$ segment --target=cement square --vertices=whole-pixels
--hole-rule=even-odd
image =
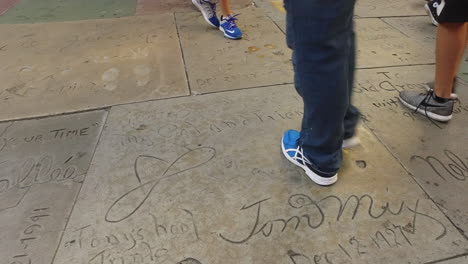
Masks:
[[[159,14],[163,13],[180,12],[188,12],[198,10],[196,7],[194,7],[191,1],[183,0],[137,0],[137,4],[136,13],[138,15]],[[252,4],[252,0],[238,0],[232,1],[230,3],[231,8],[242,8],[248,6]]]
[[[0,244],[0,252],[2,263],[27,263],[50,264],[57,248],[64,229],[94,153],[95,148],[107,115],[106,111],[90,112],[42,119],[0,123],[0,231],[1,235]]]
[[[104,107],[118,104],[185,95],[189,93],[173,14],[166,14],[152,17],[136,17],[104,20],[25,25],[0,25],[0,34],[3,38],[0,42],[0,77],[2,84],[0,91],[0,120],[4,120],[38,116]]]
[[[458,256],[455,258],[447,260],[442,263],[447,264],[464,264],[468,262],[468,254],[464,254],[460,256]]]
[[[321,263],[422,263],[466,253],[468,243],[400,165],[368,129],[360,128],[359,134],[363,142],[362,146],[345,152],[345,163],[340,173],[340,180],[336,185],[326,188],[315,185],[301,171],[282,156],[279,142],[285,129],[300,127],[302,105],[292,86],[288,85],[219,93],[114,107],[111,112],[89,173],[82,189],[57,255],[55,264],[94,263],[137,263],[160,262],[184,264],[214,263],[235,264],[270,263],[315,263],[308,260],[321,259]]]
[[[358,71],[355,89],[355,96],[357,104],[361,107],[366,125],[370,128],[389,149],[408,169],[418,183],[438,205],[459,229],[468,235],[468,209],[467,205],[468,195],[466,191],[468,187],[468,165],[466,159],[468,136],[466,125],[468,121],[468,106],[463,99],[455,104],[453,119],[447,124],[432,122],[424,116],[402,106],[398,98],[399,91],[406,90],[425,92],[424,84],[433,80],[434,66],[414,66]],[[468,97],[468,87],[459,82],[460,86],[457,92],[462,99]]]
[[[389,18],[384,18],[383,20],[407,36],[417,41],[422,44],[433,52],[432,58],[433,56],[435,59],[435,45],[436,41],[437,27],[433,26],[431,22],[429,17],[422,16],[424,17],[411,17]],[[467,51],[462,62],[458,76],[460,78],[466,82],[468,82],[468,51]]]
[[[437,29],[438,28],[431,24],[431,20],[429,16],[419,16],[417,17],[401,17],[383,18],[382,20],[389,24],[407,36],[417,41],[433,52],[435,52],[435,44]]]
[[[258,8],[262,9],[263,12],[274,21],[276,22],[280,21],[284,23],[286,19],[286,11],[283,6],[283,1],[281,0],[254,0],[255,4]]]
[[[397,30],[380,19],[374,18],[367,18],[365,19],[355,19],[357,40],[357,67],[362,68],[379,67],[405,65],[424,64],[434,63],[434,55],[432,51],[416,41]]]
[[[244,34],[242,40],[231,40],[224,38],[222,32],[207,25],[200,13],[177,13],[176,17],[188,75],[191,91],[195,93],[205,93],[287,83],[292,83],[293,79],[291,60],[291,51],[286,45],[285,36],[276,25],[257,8],[245,8],[240,11],[238,25]]]
[[[275,23],[281,30],[285,35],[287,31],[286,30],[286,21],[281,21],[282,20],[278,21],[275,21]]]
[[[460,70],[458,74],[458,77],[462,79],[466,83],[468,84],[468,48],[465,52],[464,58],[460,67]]]
[[[39,1],[33,0],[22,0],[1,17],[0,15],[0,24],[32,23],[47,22],[66,21],[92,19],[107,18],[114,18],[126,16],[131,16],[135,14],[136,0],[102,0],[98,1],[94,0],[43,0]]]
[[[426,15],[424,7],[425,2],[418,0],[398,0],[394,1],[382,0],[357,0],[355,8],[355,14],[360,17],[380,17],[407,16]]]

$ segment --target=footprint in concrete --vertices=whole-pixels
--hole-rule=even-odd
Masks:
[[[149,66],[145,65],[138,65],[133,69],[135,76],[136,74],[137,86],[139,87],[147,85],[149,83],[150,79],[151,68]]]
[[[202,264],[201,262],[195,259],[191,258],[187,258],[187,259],[181,261],[176,264]]]
[[[358,167],[363,169],[367,167],[367,164],[365,160],[358,160],[357,159],[356,164]]]
[[[248,53],[252,53],[256,52],[260,50],[258,47],[254,46],[249,46],[247,50]]]
[[[104,87],[103,87],[105,90],[112,91],[116,89],[117,87],[117,83],[120,71],[116,68],[111,68],[104,72],[101,78],[104,83]]]

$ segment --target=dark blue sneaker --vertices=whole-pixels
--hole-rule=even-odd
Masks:
[[[201,0],[192,0],[192,3],[200,10],[203,15],[203,16],[207,23],[216,28],[219,28],[220,24],[220,22],[216,14],[216,4],[209,1]]]
[[[446,5],[444,0],[431,0],[427,2],[424,7],[429,15],[433,24],[433,25],[438,26],[439,24],[439,18]]]
[[[225,37],[231,39],[238,39],[242,38],[242,34],[241,30],[237,27],[236,22],[237,18],[235,17],[239,15],[233,15],[235,16],[231,16],[225,17],[221,16],[221,21],[219,29],[223,32]]]
[[[301,167],[309,178],[316,183],[323,186],[333,185],[338,179],[338,175],[336,174],[330,177],[321,176],[312,170],[311,162],[304,156],[302,148],[298,145],[298,141],[300,136],[300,132],[293,130],[287,130],[283,136],[281,144],[282,150],[285,157],[295,165]]]

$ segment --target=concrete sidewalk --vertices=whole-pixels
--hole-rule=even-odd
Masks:
[[[358,66],[354,100],[363,113],[359,134],[363,145],[345,152],[345,162],[337,184],[327,188],[315,185],[297,168],[282,157],[279,144],[283,131],[300,127],[302,104],[294,89],[290,50],[285,45],[285,14],[280,0],[233,0],[245,38],[239,41],[224,39],[220,31],[209,27],[189,1],[148,0],[64,1],[0,0],[0,94],[0,264],[98,264],[166,263],[171,264],[313,264],[376,263],[391,264],[468,263],[468,104],[468,60],[463,65],[458,78],[459,96],[453,119],[449,124],[435,123],[401,106],[396,97],[401,90],[424,91],[424,84],[433,80],[435,28],[425,14],[421,0],[392,1],[376,0],[359,0],[356,7],[356,28],[358,39]]]

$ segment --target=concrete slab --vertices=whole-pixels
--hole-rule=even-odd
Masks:
[[[388,18],[384,18],[383,20],[407,36],[417,41],[422,44],[433,52],[435,52],[435,45],[436,41],[437,27],[433,26],[429,18],[425,16],[420,17],[410,17]],[[468,50],[467,50],[458,75],[460,78],[466,82],[468,82]],[[435,54],[433,53],[432,57],[435,57]]]
[[[192,92],[197,93],[204,93],[286,83],[292,83],[293,79],[291,60],[291,53],[285,42],[285,36],[274,23],[257,8],[246,8],[238,11],[241,15],[238,24],[244,35],[243,40],[229,40],[223,37],[222,32],[209,26],[199,13],[182,13],[176,14],[177,23],[180,35],[189,80]]]
[[[34,120],[0,123],[0,202],[0,252],[2,263],[27,263],[50,264],[54,255],[76,198],[87,172],[107,114],[105,111],[92,112]]]
[[[360,17],[375,17],[408,16],[425,15],[424,2],[420,0],[398,0],[394,1],[380,0],[358,0],[356,4],[355,14]]]
[[[117,104],[177,96],[188,94],[188,87],[173,15],[168,14],[152,17],[138,17],[93,21],[85,21],[27,25],[0,25],[0,35],[4,36],[0,42],[0,77],[2,84],[0,91],[0,120],[38,116],[103,107]]]
[[[106,0],[102,1],[88,0],[43,0],[39,1],[31,0],[21,0],[14,8],[10,9],[8,13],[0,17],[0,23],[10,24],[23,23],[36,23],[43,22],[66,21],[105,18],[112,18],[135,15],[136,0]]]
[[[263,12],[274,21],[277,22],[285,22],[286,11],[283,6],[283,1],[281,0],[254,0],[255,4],[258,8],[262,9]]]
[[[411,38],[403,34],[380,19],[372,18],[367,19],[355,19],[357,39],[357,62],[358,68],[380,67],[391,66],[434,63],[434,56],[433,52]]]
[[[188,12],[197,10],[193,5],[191,1],[181,0],[137,0],[136,14],[139,15],[158,14],[170,12]],[[241,8],[246,7],[252,4],[252,0],[237,0],[235,1],[231,1],[231,8]]]
[[[468,262],[468,253],[467,253],[456,256],[454,256],[450,258],[446,258],[431,262],[427,263],[428,264],[434,264],[438,263],[449,264],[464,264]]]
[[[468,84],[468,48],[465,53],[464,59],[460,68],[460,70],[458,74],[458,77],[465,81],[464,82]]]
[[[429,16],[420,16],[418,17],[403,17],[383,18],[384,21],[392,26],[407,36],[417,41],[433,52],[435,52],[435,45],[437,29],[431,22]]]
[[[468,108],[463,99],[467,97],[468,85],[457,90],[461,99],[455,106],[453,120],[447,124],[432,122],[425,117],[403,107],[398,101],[398,91],[407,90],[424,91],[423,84],[433,79],[434,68],[430,66],[420,66],[359,71],[356,87],[356,100],[361,107],[367,124],[381,140],[411,172],[418,183],[450,218],[453,223],[468,236],[468,209],[466,205],[468,183],[466,179],[468,175],[468,167],[466,159],[468,136],[466,126],[468,119]]]
[[[82,189],[54,263],[145,263],[152,262],[185,264],[214,263],[237,264],[268,263],[422,263],[466,253],[468,243],[456,230],[401,166],[367,129],[359,130],[364,146],[345,152],[346,161],[337,184],[328,188],[316,186],[283,157],[279,148],[280,135],[288,128],[297,128],[300,124],[302,106],[292,86],[277,86],[113,107],[94,160],[93,166]]]
[[[287,31],[286,30],[286,21],[275,21],[275,23],[281,30],[285,35]]]
[[[468,262],[468,253],[467,253],[465,254],[464,254],[448,260],[443,260],[443,263],[446,264],[463,264]],[[438,262],[433,262],[436,263]],[[430,262],[429,264],[431,264]]]

